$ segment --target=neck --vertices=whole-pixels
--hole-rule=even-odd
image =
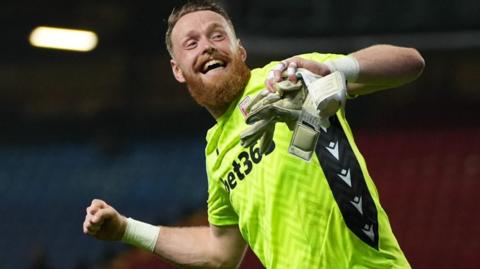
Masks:
[[[210,114],[217,120],[226,112],[229,107],[229,105],[224,105],[226,106],[218,107],[205,107]]]

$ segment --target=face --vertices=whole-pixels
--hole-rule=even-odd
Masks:
[[[219,108],[227,106],[239,95],[247,83],[251,73],[245,63],[246,55],[245,49],[240,45],[227,21],[220,15],[211,11],[197,11],[185,15],[178,20],[172,31],[171,37],[172,41],[173,57],[171,64],[175,78],[182,83],[186,83],[191,95],[199,104],[208,108]]]

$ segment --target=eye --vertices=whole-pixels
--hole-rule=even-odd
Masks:
[[[197,45],[198,44],[197,40],[191,39],[187,40],[184,44],[184,47],[187,49],[194,49]]]
[[[223,40],[225,37],[225,35],[223,33],[219,32],[214,32],[211,37],[213,39],[211,40],[219,41]]]

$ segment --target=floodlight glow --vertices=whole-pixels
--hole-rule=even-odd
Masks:
[[[98,37],[94,32],[82,30],[69,29],[50,27],[41,26],[34,29],[30,34],[29,41],[32,46],[46,48],[66,50],[79,51],[85,52],[93,50],[96,46],[98,42]]]

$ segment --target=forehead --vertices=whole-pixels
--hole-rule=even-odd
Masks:
[[[172,30],[172,39],[182,38],[192,31],[200,31],[205,29],[209,26],[213,24],[219,25],[226,29],[230,29],[229,25],[225,18],[219,14],[215,12],[207,10],[202,11],[197,11],[189,13],[181,17],[177,22]]]

